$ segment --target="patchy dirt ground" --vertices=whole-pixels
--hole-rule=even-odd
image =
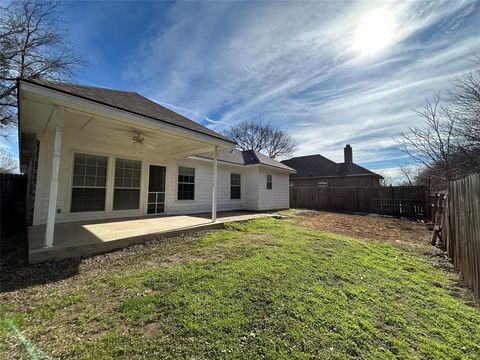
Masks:
[[[302,224],[312,228],[327,232],[350,236],[361,239],[369,239],[400,243],[405,243],[419,245],[428,245],[430,240],[431,234],[426,228],[424,223],[403,219],[394,218],[375,215],[361,215],[340,213],[317,211],[306,211],[299,214]]]

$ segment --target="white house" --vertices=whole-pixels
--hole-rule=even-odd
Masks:
[[[71,222],[164,214],[168,215],[211,212],[213,222],[217,211],[238,210],[250,210],[254,211],[289,208],[289,174],[296,172],[287,166],[253,151],[238,151],[231,140],[136,93],[100,88],[36,80],[18,79],[19,123],[21,170],[29,175],[28,201],[30,205],[30,225],[46,225],[44,247],[51,247],[56,223]]]

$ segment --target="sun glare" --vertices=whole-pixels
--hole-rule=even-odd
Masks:
[[[353,46],[355,50],[365,55],[372,55],[387,47],[391,41],[393,33],[394,21],[390,13],[384,10],[377,10],[366,15],[362,20],[356,32],[353,42]]]

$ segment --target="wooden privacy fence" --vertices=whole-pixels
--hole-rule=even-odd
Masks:
[[[358,212],[368,212],[396,216],[401,216],[411,218],[423,218],[429,216],[428,198],[425,186],[393,186],[376,188],[356,187],[290,187],[290,206],[293,207],[320,210],[336,210]]]
[[[0,221],[1,237],[2,241],[7,238],[16,234],[24,230],[26,226],[26,197],[27,175],[9,174],[0,173]]]
[[[442,245],[458,270],[462,275],[467,284],[472,288],[476,296],[480,298],[480,174],[474,174],[466,178],[460,180],[449,182],[444,204],[443,219],[443,225],[441,230],[442,238]]]

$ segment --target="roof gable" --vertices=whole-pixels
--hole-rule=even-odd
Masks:
[[[354,163],[336,163],[318,154],[305,156],[292,158],[292,159],[282,161],[282,163],[296,170],[298,172],[291,177],[301,178],[302,177],[326,177],[357,176],[363,176],[368,175],[382,178],[381,176],[373,172]]]

